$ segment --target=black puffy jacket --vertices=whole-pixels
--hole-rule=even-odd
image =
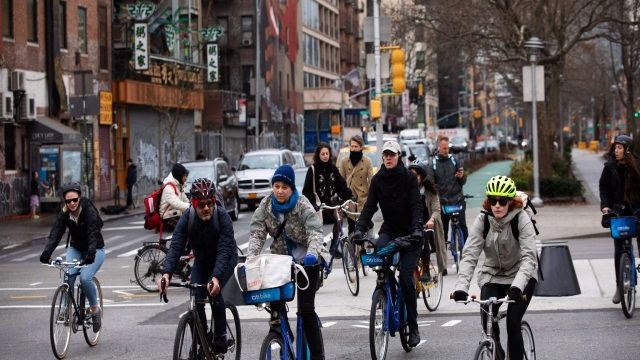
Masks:
[[[49,236],[45,251],[51,254],[58,245],[67,227],[70,233],[70,246],[82,252],[86,251],[95,254],[96,249],[100,249],[104,247],[104,241],[100,231],[102,223],[94,206],[85,198],[81,198],[80,202],[81,210],[77,223],[70,218],[69,211],[61,211],[58,216]]]
[[[601,209],[607,207],[611,209],[619,209],[625,202],[624,188],[625,186],[626,172],[631,170],[625,164],[618,162],[612,153],[604,166],[599,182],[599,190],[601,202]],[[640,204],[631,204],[633,209],[637,209],[640,205]],[[640,165],[637,158],[636,163],[639,167]]]

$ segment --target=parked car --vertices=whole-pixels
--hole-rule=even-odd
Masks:
[[[298,151],[294,151],[296,152],[292,152],[295,162],[294,168],[306,168],[307,166],[303,153]]]
[[[455,136],[451,138],[450,139],[449,144],[449,148],[451,153],[468,152],[468,139],[462,136]]]
[[[494,139],[487,139],[486,141],[487,151],[490,152],[496,151],[499,149],[499,145],[498,140]],[[480,140],[476,143],[475,150],[476,152],[480,152],[484,151],[485,142],[484,140]]]
[[[271,179],[276,169],[280,166],[286,164],[296,167],[296,162],[293,154],[290,150],[284,149],[265,149],[246,153],[238,166],[236,173],[238,181],[238,187],[239,203],[254,208],[262,199],[270,194],[272,190],[271,185]]]
[[[218,199],[222,202],[233,221],[237,221],[239,214],[238,191],[238,181],[235,175],[231,170],[228,164],[221,157],[216,159],[182,163],[189,172],[187,179],[185,190],[188,193],[194,181],[199,178],[207,178],[212,180],[216,183],[218,192]]]

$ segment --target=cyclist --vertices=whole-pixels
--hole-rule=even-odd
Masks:
[[[357,212],[361,210],[366,202],[373,173],[373,166],[371,160],[367,157],[363,155],[363,151],[364,141],[360,135],[355,135],[350,138],[350,149],[349,158],[345,158],[340,165],[338,164],[340,175],[345,179],[347,184],[351,190],[353,195],[357,198]],[[350,234],[355,229],[355,217],[350,215],[348,218],[348,230]]]
[[[372,217],[379,206],[384,220],[379,232],[379,237],[376,244],[381,254],[390,253],[402,247],[394,240],[401,237],[411,236],[412,240],[400,252],[400,282],[407,311],[407,320],[410,331],[408,343],[411,347],[415,347],[421,341],[417,321],[417,302],[413,274],[416,268],[422,247],[422,210],[417,182],[414,175],[406,168],[401,160],[401,152],[399,144],[394,141],[387,141],[384,145],[382,151],[383,165],[378,172],[373,176],[368,197],[351,237],[355,243],[361,243],[363,234],[367,232]]]
[[[434,184],[427,178],[427,164],[421,160],[416,160],[410,164],[409,169],[413,172],[417,179],[423,207],[424,228],[434,230],[431,232],[427,232],[424,241],[423,249],[421,253],[421,258],[424,270],[429,268],[431,247],[434,245],[440,273],[446,268],[446,248],[443,227],[441,219],[441,208],[437,190]],[[430,282],[429,271],[423,271],[420,280],[422,282]]]
[[[40,261],[46,264],[50,263],[51,255],[59,243],[66,229],[68,229],[68,236],[71,240],[67,250],[66,261],[70,262],[80,260],[82,265],[88,265],[81,270],[74,268],[70,270],[68,281],[69,288],[73,289],[76,277],[80,271],[80,282],[83,291],[90,303],[90,311],[92,315],[94,333],[101,329],[101,315],[95,287],[92,280],[101,267],[104,261],[104,242],[101,232],[102,221],[95,207],[88,199],[81,197],[81,185],[77,182],[65,183],[62,188],[62,197],[65,204],[62,211],[58,215],[49,235],[47,244],[40,257]]]
[[[492,297],[502,298],[507,294],[514,303],[509,303],[507,311],[507,327],[509,358],[515,360],[523,360],[524,350],[521,328],[521,321],[531,300],[537,281],[537,270],[538,266],[536,254],[535,231],[529,216],[523,210],[523,202],[517,195],[514,181],[506,176],[494,176],[488,181],[485,192],[487,196],[482,205],[484,209],[474,222],[462,254],[454,295],[456,301],[467,300],[469,285],[474,273],[480,254],[484,252],[485,260],[477,275],[482,300]],[[516,240],[512,232],[511,222],[517,216],[519,236]],[[485,217],[487,217],[489,228],[485,239],[484,234]],[[497,340],[499,339],[499,329],[497,325],[492,328]],[[482,312],[482,324],[486,327],[486,314]],[[498,351],[504,359],[504,350],[498,346]],[[499,305],[492,310],[497,314]]]
[[[159,209],[163,223],[163,231],[168,232],[173,232],[176,225],[182,214],[190,205],[189,201],[184,191],[184,187],[188,175],[188,171],[182,164],[176,163],[173,166],[171,171],[163,181],[164,188],[161,197]]]
[[[162,288],[161,283],[163,278],[168,285],[172,272],[182,255],[188,238],[195,259],[190,277],[190,282],[198,284],[208,283],[207,291],[212,298],[210,303],[214,320],[212,345],[215,352],[224,354],[227,350],[225,305],[221,290],[233,273],[233,269],[237,263],[237,252],[233,226],[230,218],[221,203],[215,201],[216,187],[211,179],[200,178],[195,180],[190,191],[192,207],[182,215],[177,224],[173,235],[173,239],[164,264],[164,273],[162,279],[158,279],[158,287],[161,292],[166,292],[168,288]],[[196,302],[196,307],[204,329],[208,329],[204,304]],[[199,287],[196,291],[196,300],[206,299],[205,289]],[[190,211],[195,211],[196,216],[191,216]],[[218,217],[217,221],[214,216]]]
[[[626,215],[640,214],[640,163],[638,159],[632,152],[632,147],[633,141],[628,135],[617,135],[612,144],[609,153],[609,158],[605,164],[599,182],[599,190],[601,201],[601,210],[603,214],[614,212],[621,216]],[[614,258],[617,290],[614,293],[612,300],[614,304],[620,303],[619,278],[618,270],[619,266],[619,259],[622,252],[622,241],[614,241]],[[640,237],[637,244],[640,250]]]
[[[268,234],[272,236],[271,253],[291,255],[295,261],[304,265],[309,279],[307,285],[303,276],[298,276],[297,280],[301,287],[309,286],[304,290],[300,290],[297,295],[298,303],[298,314],[302,319],[312,359],[324,359],[324,349],[320,327],[320,321],[315,311],[315,295],[320,272],[319,265],[320,257],[328,262],[329,255],[323,246],[323,234],[322,224],[313,207],[306,197],[299,195],[295,185],[295,174],[293,168],[289,165],[283,165],[277,168],[271,180],[273,193],[263,199],[253,215],[250,225],[250,231],[249,244],[247,256],[260,255]]]
[[[465,240],[468,236],[468,231],[465,214],[466,208],[466,202],[464,201],[463,186],[466,182],[466,174],[465,174],[462,161],[455,156],[449,153],[449,138],[445,137],[441,137],[438,142],[437,155],[432,158],[428,176],[438,188],[441,204],[463,204],[463,209],[459,212],[459,221]],[[445,238],[448,239],[448,232],[450,219],[450,215],[441,214]],[[444,275],[446,275],[446,269],[444,269]]]

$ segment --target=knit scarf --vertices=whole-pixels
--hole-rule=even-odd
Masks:
[[[297,202],[299,195],[298,191],[294,190],[291,196],[287,202],[283,204],[281,204],[277,201],[276,197],[272,195],[271,201],[273,214],[278,218],[278,214],[285,214],[291,211]]]

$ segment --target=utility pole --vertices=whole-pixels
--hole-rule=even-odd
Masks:
[[[488,136],[487,129],[487,100],[488,102],[487,95],[487,88],[486,83],[487,79],[486,68],[486,64],[484,64],[483,69],[483,105],[482,103],[483,111],[483,129],[484,145],[484,149],[483,149],[485,158],[487,155],[487,134]]]
[[[375,94],[376,98],[381,98],[382,88],[381,81],[381,77],[380,32],[380,8],[379,0],[373,0],[373,12],[374,34],[374,54],[375,76]],[[376,143],[378,155],[380,159],[382,158],[383,136],[383,126],[384,118],[380,117],[376,126]]]
[[[261,15],[260,6],[260,0],[256,0],[256,32],[255,36],[256,40],[256,58],[255,81],[255,125],[254,132],[255,146],[255,150],[259,150],[259,138],[260,116],[260,104],[261,100],[260,87],[261,67],[260,62],[260,19]]]

